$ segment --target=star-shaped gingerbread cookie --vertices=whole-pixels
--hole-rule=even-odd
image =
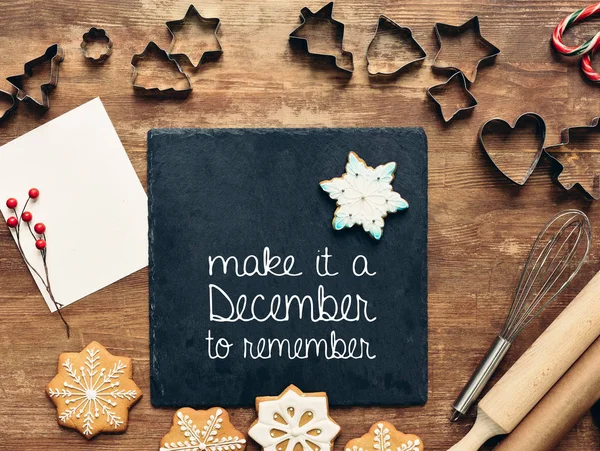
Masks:
[[[266,451],[329,451],[333,449],[333,444],[340,431],[340,426],[330,417],[327,396],[325,392],[305,393],[293,385],[289,385],[279,396],[256,397],[256,409],[258,413],[258,419],[254,422],[249,431],[249,435]]]
[[[114,356],[97,342],[92,342],[79,353],[64,353],[59,356],[58,373],[46,387],[46,392],[57,408],[58,420],[59,425],[78,430],[87,440],[102,432],[125,432],[128,424],[128,412],[131,406],[141,398],[142,394],[139,388],[132,379],[132,371],[131,358]]]
[[[353,439],[348,442],[343,450],[347,451],[424,451],[422,440],[417,436],[400,432],[390,423],[383,421],[379,421],[372,426],[368,433],[359,438]]]
[[[172,428],[168,434],[164,436],[160,444],[160,451],[243,451],[246,446],[246,440],[244,434],[234,428],[226,411],[218,406],[207,410],[196,410],[189,408],[179,409],[174,416]]]

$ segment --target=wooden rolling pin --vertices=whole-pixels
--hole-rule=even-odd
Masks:
[[[600,398],[600,338],[598,338],[536,406],[509,436],[494,449],[494,451],[548,451],[554,449],[564,437],[591,408]]]
[[[458,443],[448,451],[476,451],[489,439],[497,435],[510,433],[523,419],[594,341],[600,334],[600,271],[594,277],[569,305],[550,325],[544,332],[486,395],[478,405],[476,422],[468,434]]]

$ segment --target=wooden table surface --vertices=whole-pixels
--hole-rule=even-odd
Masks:
[[[483,121],[498,115],[512,122],[522,112],[534,111],[544,116],[548,125],[547,144],[558,143],[562,127],[588,124],[598,113],[600,89],[583,80],[577,61],[556,57],[548,42],[554,26],[563,17],[583,4],[575,1],[524,1],[448,0],[428,1],[341,0],[335,5],[334,16],[346,24],[345,47],[354,53],[356,70],[350,79],[290,48],[287,35],[296,27],[304,0],[209,0],[196,5],[205,17],[221,17],[222,58],[191,74],[194,90],[186,100],[147,99],[134,95],[130,83],[130,56],[142,50],[150,39],[168,47],[169,37],[164,21],[182,18],[188,6],[183,0],[95,0],[41,2],[32,0],[0,0],[0,78],[21,73],[24,62],[42,54],[48,45],[57,42],[66,48],[58,88],[51,94],[51,108],[43,117],[23,105],[0,127],[0,145],[95,97],[100,96],[142,182],[146,185],[146,132],[153,127],[345,127],[423,126],[429,139],[429,321],[429,402],[422,408],[335,408],[331,414],[343,428],[335,449],[339,451],[349,439],[362,435],[375,420],[388,419],[402,431],[420,434],[428,451],[446,450],[470,429],[472,417],[451,425],[448,420],[452,402],[503,323],[526,253],[541,225],[558,210],[574,206],[587,212],[594,226],[600,225],[600,207],[553,183],[547,162],[538,168],[524,187],[514,186],[497,171],[477,145],[477,131]],[[61,321],[49,313],[5,227],[0,227],[0,450],[154,450],[171,425],[173,410],[152,408],[149,395],[148,286],[146,269],[64,309],[74,333],[67,341]],[[54,376],[59,353],[79,350],[95,339],[115,354],[133,357],[134,379],[146,395],[131,411],[129,430],[123,435],[102,435],[87,443],[77,432],[57,427],[54,407],[43,391],[46,383]],[[430,70],[437,47],[432,27],[436,21],[459,25],[474,15],[479,15],[483,34],[503,51],[493,65],[482,68],[472,89],[479,102],[472,116],[444,124],[425,90],[448,77]],[[387,83],[368,79],[364,55],[379,14],[384,13],[412,30],[429,55],[423,66]],[[600,267],[600,244],[595,240],[589,261],[568,291],[518,339],[497,374],[501,376]],[[81,35],[92,26],[106,27],[114,42],[114,53],[104,65],[86,63],[79,48]],[[561,449],[588,450],[600,449],[600,431],[588,414],[562,443]],[[256,415],[252,409],[232,409],[233,423],[245,432]],[[599,22],[593,21],[578,28],[568,36],[569,43],[593,35]],[[307,6],[317,10],[323,3],[311,1]],[[599,158],[592,148],[585,158]]]

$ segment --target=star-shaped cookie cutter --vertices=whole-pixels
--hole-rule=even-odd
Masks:
[[[186,97],[192,90],[192,85],[189,77],[181,68],[178,62],[174,59],[164,50],[159,47],[154,41],[150,41],[142,53],[133,55],[131,62],[132,69],[131,84],[136,93],[145,95],[156,96]],[[138,74],[137,65],[139,61],[147,57],[152,53],[156,53],[163,59],[172,63],[179,73],[184,76],[187,86],[182,89],[171,87],[164,89],[157,87],[148,87],[137,84],[136,82]]]
[[[217,59],[222,55],[223,51],[221,44],[217,35],[221,22],[219,18],[204,18],[193,5],[190,5],[185,15],[182,19],[165,22],[171,36],[171,44],[168,54],[173,58],[182,58],[187,60],[194,68],[198,68],[201,64],[210,59]],[[184,53],[172,53],[176,43],[176,34],[187,22],[194,19],[196,19],[202,22],[214,26],[214,36],[219,48],[215,50],[208,50],[203,52],[197,64],[194,64],[189,55]]]
[[[478,103],[476,99],[468,88],[467,79],[461,71],[457,71],[447,81],[433,86],[427,89],[427,93],[432,100],[436,103],[438,108],[441,113],[443,120],[447,123],[460,113],[474,109]],[[457,109],[449,116],[445,115],[442,104],[436,99],[435,92],[437,91],[441,91],[451,84],[456,77],[460,80],[460,86],[464,93],[470,101],[469,105]]]
[[[307,54],[325,58],[329,60],[339,69],[350,75],[354,72],[353,55],[351,52],[345,50],[343,45],[344,23],[333,19],[333,12],[334,2],[330,2],[315,13],[314,13],[307,7],[302,8],[300,17],[301,23],[298,27],[291,32],[289,36],[290,42],[296,41],[305,46]],[[309,39],[304,37],[298,36],[297,33],[304,28],[310,19],[325,20],[336,26],[340,30],[341,38],[340,48],[342,55],[348,57],[350,62],[350,67],[345,67],[339,64],[338,57],[335,55],[310,52]]]
[[[25,63],[24,68],[24,73],[19,75],[11,76],[6,79],[11,85],[17,89],[16,97],[20,101],[31,104],[46,110],[49,108],[49,93],[58,85],[59,65],[64,59],[64,49],[57,44],[54,44],[47,48],[43,55]],[[42,101],[40,102],[28,94],[24,89],[24,79],[32,77],[35,68],[44,64],[50,61],[50,76],[48,82],[41,84],[40,88],[42,95]]]
[[[470,29],[474,31],[479,41],[491,50],[486,55],[478,60],[473,71],[471,81],[465,74],[465,78],[471,83],[475,81],[479,65],[484,61],[492,59],[496,57],[500,53],[500,49],[495,46],[484,38],[481,33],[479,20],[478,16],[474,16],[462,25],[458,26],[450,25],[442,23],[435,23],[434,28],[436,37],[439,47],[439,49],[433,61],[432,68],[444,71],[460,71],[459,68],[452,66],[441,66],[436,63],[443,47],[442,42],[442,35],[450,35],[457,36]]]
[[[369,44],[366,52],[367,70],[370,76],[393,76],[398,74],[407,67],[413,64],[424,60],[427,55],[423,48],[414,37],[411,29],[400,25],[385,15],[381,14],[379,17],[376,29],[372,39]],[[413,59],[401,65],[392,71],[371,71],[371,62],[369,58],[369,52],[380,31],[384,26],[390,27],[403,35],[403,37],[408,39],[411,43],[419,52],[419,57]]]
[[[89,31],[83,34],[82,41],[80,45],[85,58],[90,61],[100,63],[106,61],[112,53],[113,44],[107,33],[104,29],[92,27]],[[99,41],[103,41],[105,44],[105,50],[96,57],[92,56],[89,52],[89,48],[93,43]]]

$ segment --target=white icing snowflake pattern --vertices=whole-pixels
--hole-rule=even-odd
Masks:
[[[211,415],[201,430],[195,425],[188,415],[185,415],[181,412],[177,412],[177,424],[188,440],[167,443],[161,447],[159,451],[234,451],[242,449],[246,443],[246,440],[237,436],[225,436],[219,437],[219,430],[221,429],[223,421],[222,417],[223,411],[219,408],[215,413]]]
[[[387,215],[408,208],[408,202],[398,193],[393,190],[391,185],[396,169],[396,162],[390,162],[375,168],[369,167],[355,152],[349,152],[346,173],[339,177],[320,182],[320,186],[332,199],[336,200],[338,207],[334,213],[333,226],[335,230],[339,230],[359,225],[374,238],[379,240],[383,234],[384,219]]]
[[[125,390],[119,388],[119,378],[127,367],[121,360],[115,363],[112,368],[99,368],[101,364],[98,348],[88,348],[84,366],[76,369],[69,358],[62,365],[70,379],[70,382],[65,381],[62,388],[48,388],[48,393],[51,398],[63,398],[66,406],[71,406],[59,413],[59,419],[62,424],[73,418],[84,418],[82,433],[86,436],[91,436],[98,432],[93,429],[97,419],[103,416],[108,424],[117,430],[125,421],[113,412],[113,408],[117,406],[119,400],[134,401],[138,395],[137,390]]]
[[[307,396],[294,387],[288,387],[283,395],[272,400],[259,402],[258,419],[249,431],[249,435],[267,451],[294,451],[298,444],[303,451],[330,451],[332,447],[332,441],[339,435],[340,426],[328,417],[328,405],[326,396]]]

